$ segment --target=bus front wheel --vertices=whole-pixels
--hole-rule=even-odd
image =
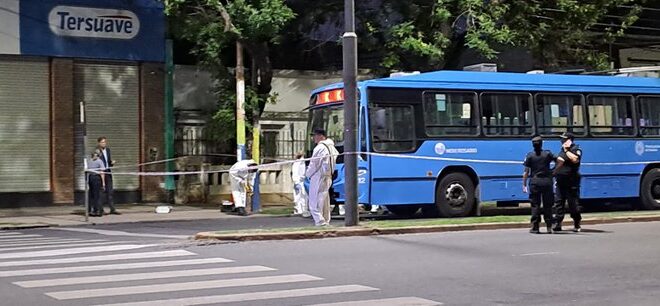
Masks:
[[[643,177],[640,191],[641,201],[644,208],[652,210],[660,209],[660,168],[655,168],[648,171],[644,177]]]
[[[473,181],[465,174],[456,172],[447,175],[442,178],[439,183],[436,190],[436,203],[437,209],[441,217],[462,217],[469,216],[473,210],[475,203],[475,189]]]

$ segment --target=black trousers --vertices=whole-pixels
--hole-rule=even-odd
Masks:
[[[543,213],[543,218],[547,226],[549,226],[553,223],[552,210],[554,199],[552,184],[550,181],[548,184],[530,184],[530,192],[531,214],[531,222],[534,227],[538,228],[538,226],[541,221],[541,210]]]
[[[102,187],[102,181],[100,175],[96,174],[90,174],[89,179],[89,213],[97,213],[102,211],[102,208],[100,196]]]
[[[113,201],[113,191],[114,193],[113,184],[113,179],[111,174],[106,172],[105,177],[105,201],[107,205],[110,209],[112,211],[116,210],[115,209]]]
[[[570,215],[574,222],[574,225],[580,226],[581,216],[579,209],[580,179],[579,177],[559,177],[558,175],[556,182],[555,198],[554,213],[555,224],[561,225],[564,219],[566,202],[568,203]]]

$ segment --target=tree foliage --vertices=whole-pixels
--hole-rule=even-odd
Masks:
[[[212,129],[217,131],[214,135],[221,140],[234,138],[235,134],[226,131],[235,131],[235,81],[233,71],[225,60],[226,54],[235,52],[236,41],[241,42],[247,54],[246,67],[250,68],[246,76],[246,97],[245,106],[248,125],[254,119],[258,120],[267,103],[274,101],[275,96],[271,95],[271,84],[273,73],[270,57],[270,46],[278,43],[283,27],[296,16],[286,4],[284,0],[168,0],[166,8],[167,13],[170,18],[171,32],[176,37],[193,43],[192,51],[204,66],[215,74],[217,81],[216,91],[219,101],[218,110],[211,125]]]

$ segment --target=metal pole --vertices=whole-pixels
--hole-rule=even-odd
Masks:
[[[241,42],[237,40],[236,45],[236,120],[236,125],[237,157],[237,161],[242,161],[245,157],[245,112],[244,108],[245,96],[245,82],[243,56],[243,48]]]
[[[166,65],[165,88],[164,115],[165,127],[164,125],[165,133],[164,135],[165,139],[165,159],[172,159],[174,156],[174,125],[173,102],[173,82],[174,74],[173,51],[173,44],[171,38],[166,41]],[[165,176],[165,186],[168,196],[168,202],[172,203],[171,198],[172,192],[174,189],[174,177],[169,175]],[[172,161],[169,161],[165,164],[167,173],[172,172],[174,167]]]
[[[84,186],[85,220],[85,222],[89,222],[89,190],[88,186],[89,182],[89,174],[87,171],[87,134],[85,114],[85,102],[81,101],[79,104],[80,117],[80,121],[83,132],[83,142],[82,146],[83,156],[83,164]]]
[[[358,224],[357,165],[357,155],[353,153],[357,151],[357,92],[357,36],[355,32],[355,9],[354,0],[345,0],[345,32],[343,36],[343,72],[344,92],[344,152],[350,153],[344,156],[345,176],[345,204],[346,208],[345,221],[345,226],[355,226]]]

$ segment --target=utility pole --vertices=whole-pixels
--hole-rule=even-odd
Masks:
[[[240,41],[236,41],[236,72],[235,70],[236,77],[236,132],[237,150],[237,161],[245,160],[245,137],[246,139],[245,130],[245,112],[244,108],[245,98],[245,79],[244,70],[243,47]]]
[[[345,176],[345,205],[346,207],[345,220],[345,226],[354,226],[358,225],[357,162],[357,134],[356,129],[358,120],[357,115],[357,38],[355,31],[355,7],[354,0],[345,0],[345,32],[343,36],[343,69],[344,97],[344,152],[350,153],[344,156]]]
[[[170,39],[166,39],[166,64],[165,87],[164,114],[164,132],[165,152],[164,157],[168,160],[174,158],[175,153],[174,146],[174,130],[175,128],[173,106],[173,91],[174,73],[173,50],[173,41]],[[168,174],[165,178],[165,189],[167,192],[167,197],[168,203],[173,203],[173,193],[175,188],[174,183],[174,177]],[[166,168],[165,171],[169,173],[174,171],[174,166],[172,160],[165,163]]]

